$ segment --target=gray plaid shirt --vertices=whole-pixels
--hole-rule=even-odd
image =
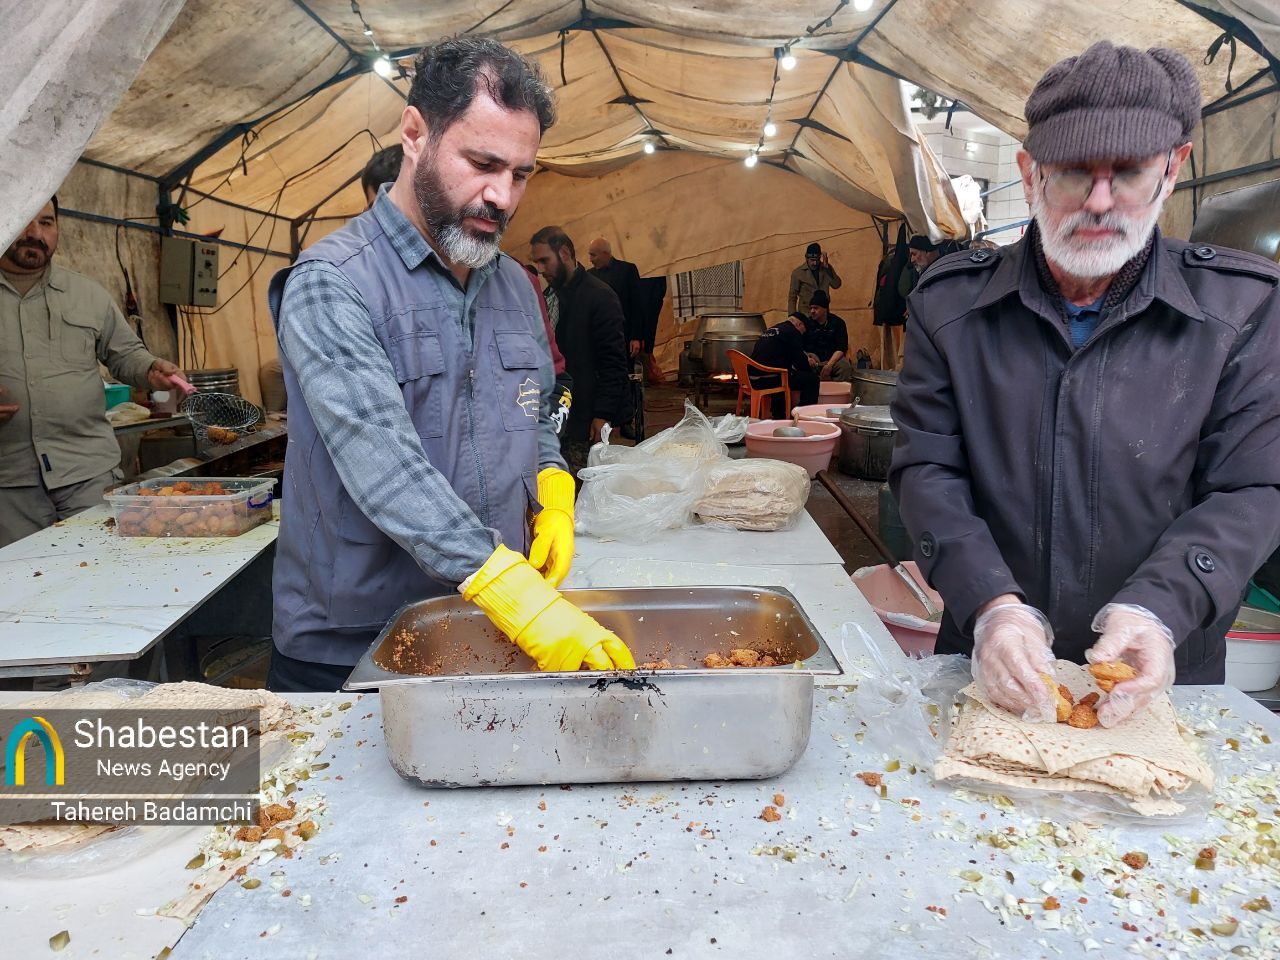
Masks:
[[[308,409],[346,490],[365,515],[412,556],[428,574],[445,582],[458,583],[477,571],[501,541],[498,531],[485,526],[427,458],[405,404],[392,364],[373,330],[370,315],[355,287],[331,264],[307,261],[292,272],[285,287],[278,325],[279,347],[293,368]],[[383,186],[373,212],[408,270],[424,268],[437,285],[449,315],[472,336],[476,295],[497,269],[497,260],[471,273],[464,291],[426,240],[387,196]],[[564,467],[545,398],[539,424],[539,465]],[[542,382],[555,382],[548,349]],[[396,476],[403,482],[386,484],[387,476]]]

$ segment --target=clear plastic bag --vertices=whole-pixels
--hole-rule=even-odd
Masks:
[[[727,459],[728,455],[726,445],[717,437],[716,430],[696,406],[686,399],[684,417],[675,425],[658,433],[633,447],[611,444],[607,441],[612,432],[607,427],[600,443],[592,447],[588,456],[588,467],[620,463],[647,463],[657,460],[676,460],[699,465]]]
[[[699,521],[743,530],[774,531],[790,527],[803,510],[811,490],[811,484],[806,470],[796,464],[768,459],[744,459],[713,464],[704,471],[704,490],[694,506],[694,514]]]
[[[972,681],[969,658],[959,655],[941,655],[916,659],[908,658],[895,644],[878,642],[859,625],[845,624],[842,636],[842,654],[858,684],[850,699],[851,713],[866,725],[863,742],[882,752],[929,770],[942,756],[963,698],[962,692]],[[1202,821],[1214,806],[1213,792],[1198,784],[1172,798],[1185,809],[1176,813],[1157,815],[1139,813],[1120,793],[1025,788],[960,777],[950,777],[936,782],[942,787],[961,787],[978,794],[1006,799],[1050,820],[1084,819],[1165,826],[1178,823]],[[1183,737],[1209,769],[1216,784],[1223,774],[1217,758],[1184,732]]]
[[[745,438],[748,425],[750,424],[752,418],[731,414],[726,414],[713,418],[710,421],[717,438],[726,444],[738,444]]]
[[[703,490],[703,467],[684,458],[643,463],[621,462],[587,467],[579,471],[579,478],[584,482],[575,506],[575,527],[578,532],[602,538],[642,543],[651,540],[665,530],[679,528],[689,523],[694,505]]]

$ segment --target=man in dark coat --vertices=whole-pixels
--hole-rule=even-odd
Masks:
[[[1187,156],[1200,111],[1200,89],[1193,67],[1172,50],[1139,51],[1103,41],[1049,69],[1027,101],[1028,135],[1018,159],[1035,223],[1021,242],[1000,250],[961,251],[931,265],[909,300],[908,348],[893,413],[899,429],[890,478],[921,569],[946,602],[937,651],[972,653],[975,678],[995,703],[1029,719],[1054,720],[1049,690],[1037,674],[1051,672],[1051,658],[1127,662],[1137,676],[1114,687],[1097,711],[1104,727],[1119,724],[1174,682],[1223,683],[1226,632],[1234,618],[1247,581],[1280,540],[1280,292],[1280,267],[1248,253],[1166,239],[1155,225]]]
[[[531,239],[530,257],[549,285],[547,303],[558,343],[573,383],[573,404],[561,437],[562,452],[573,474],[584,466],[590,446],[599,440],[605,423],[621,424],[626,414],[627,361],[624,337],[624,314],[617,296],[607,284],[590,274],[577,262],[574,244],[561,227],[551,225],[538,230]]]
[[[792,407],[817,403],[820,382],[818,375],[811,367],[805,348],[806,317],[798,312],[790,315],[787,319],[765,331],[753,347],[751,359],[765,366],[787,369]],[[750,376],[751,386],[761,389],[780,386],[782,376],[751,371]],[[783,419],[790,416],[786,400],[780,393],[769,397],[772,404],[772,419]]]
[[[624,327],[628,356],[634,359],[644,348],[644,319],[645,307],[638,268],[634,263],[616,258],[612,254],[611,244],[604,237],[598,237],[588,245],[588,258],[592,265],[588,273],[608,284],[618,297],[624,316]]]

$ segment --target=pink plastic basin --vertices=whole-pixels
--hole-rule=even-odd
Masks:
[[[842,404],[848,404],[852,396],[852,388],[850,383],[842,381],[821,381],[819,389],[819,403],[827,405]]]
[[[939,624],[926,619],[923,608],[889,564],[860,568],[852,574],[850,579],[868,601],[899,645],[909,655],[918,656],[931,655],[935,648]],[[914,575],[939,610],[943,609],[943,599],[933,590],[927,586],[914,561],[905,561],[903,565]]]
[[[799,419],[817,421],[835,424],[839,424],[839,417],[831,417],[827,415],[827,411],[834,408],[842,408],[847,407],[848,403],[835,403],[829,404],[822,403],[818,404],[795,407],[794,412]]]
[[[776,459],[796,464],[804,468],[812,479],[819,470],[828,466],[840,436],[840,429],[838,425],[803,419],[798,425],[806,432],[806,437],[774,437],[773,432],[777,427],[794,425],[791,420],[765,420],[748,425],[745,440],[748,457]]]

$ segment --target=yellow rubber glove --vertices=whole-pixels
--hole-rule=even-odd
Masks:
[[[574,517],[575,483],[570,473],[555,467],[548,467],[539,472],[537,479],[537,495],[543,509],[536,516],[533,524],[534,538],[530,548],[529,561],[553,587],[559,587],[569,573],[574,551]]]
[[[463,591],[464,599],[476,603],[496,626],[532,658],[541,671],[576,671],[584,665],[593,670],[635,669],[634,657],[620,639],[558,593],[524,557],[504,546],[499,546],[472,578]]]

